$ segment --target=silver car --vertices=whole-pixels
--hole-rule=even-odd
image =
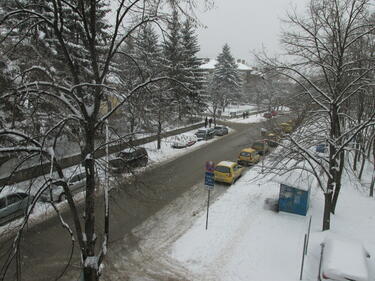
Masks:
[[[22,192],[15,192],[6,195],[6,196],[0,198],[0,225],[4,225],[12,220],[22,216],[26,214],[29,206],[34,198],[30,194]]]
[[[53,184],[50,188],[46,189],[41,196],[41,200],[45,202],[53,201],[54,202],[61,202],[66,200],[66,196],[64,192],[64,190],[62,186]],[[71,192],[73,194],[77,193],[83,190],[83,189],[86,185],[86,173],[84,172],[72,176],[68,182],[68,185]]]

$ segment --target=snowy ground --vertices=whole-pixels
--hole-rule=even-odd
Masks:
[[[299,280],[304,237],[307,232],[309,218],[312,217],[311,232],[302,280],[315,281],[318,275],[320,254],[320,244],[328,234],[359,240],[372,256],[368,261],[370,281],[375,281],[375,227],[375,206],[374,198],[367,197],[367,191],[355,179],[349,170],[344,176],[342,189],[339,199],[336,215],[332,216],[331,231],[322,232],[323,193],[318,188],[312,189],[310,207],[307,217],[274,211],[272,203],[278,197],[279,186],[267,177],[260,176],[261,167],[253,167],[239,181],[222,193],[222,185],[217,186],[220,194],[210,208],[208,230],[205,230],[206,216],[205,200],[207,192],[202,186],[196,186],[133,231],[132,240],[140,241],[137,249],[129,253],[125,249],[129,237],[124,237],[123,246],[114,251],[114,267],[112,274],[127,274],[130,280],[163,280],[244,281],[252,280],[267,281],[284,281]],[[371,174],[367,173],[364,178],[368,178]]]
[[[172,136],[167,138],[162,139],[161,148],[159,151],[157,148],[157,143],[155,142],[148,143],[142,146],[146,148],[149,156],[149,162],[147,168],[151,168],[176,158],[182,155],[192,151],[204,145],[206,145],[220,138],[219,136],[207,141],[200,141],[189,147],[178,149],[171,148],[171,145],[175,137]],[[32,213],[29,218],[28,225],[31,226],[56,215],[55,211],[49,203],[37,202]],[[35,194],[45,180],[44,176],[28,181],[19,183],[13,186],[7,186],[2,189],[0,195],[4,196],[9,193],[17,191],[26,191],[30,189],[30,194]],[[23,217],[0,227],[0,234],[6,233],[9,235],[18,228],[23,221]],[[71,174],[77,173],[77,168],[81,173],[85,170],[80,166],[74,166],[64,170],[66,178]],[[56,202],[56,207],[61,211],[68,208],[67,202],[62,202],[60,203]],[[77,202],[82,201],[85,195],[82,192],[75,195],[74,197]],[[99,176],[99,180],[104,181],[104,172],[99,170],[98,172]],[[197,129],[184,133],[184,135],[192,135],[198,130]],[[133,171],[138,174],[142,172],[146,168],[140,168]],[[130,174],[124,174],[123,177],[130,177]],[[233,133],[233,130],[229,128],[229,133]],[[116,182],[115,178],[109,180]],[[5,238],[6,234],[1,237]]]

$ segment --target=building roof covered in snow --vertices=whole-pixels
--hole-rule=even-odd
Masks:
[[[201,65],[202,70],[203,69],[212,70],[214,69],[216,64],[217,64],[217,60],[215,59],[206,59],[204,64]],[[238,70],[243,71],[253,71],[253,68],[247,65],[244,60],[237,60],[236,63],[238,67]]]
[[[318,186],[318,182],[315,176],[311,173],[307,171],[303,170],[291,170],[281,175],[277,175],[272,178],[272,181],[282,184],[297,188],[302,190],[306,190],[306,191],[313,187],[317,187]]]

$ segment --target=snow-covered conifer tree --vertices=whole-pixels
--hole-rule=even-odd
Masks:
[[[217,104],[221,107],[222,111],[225,111],[226,106],[228,105],[230,101],[237,100],[240,91],[241,81],[235,60],[231,53],[229,45],[225,44],[223,47],[222,52],[218,55],[217,59],[212,80],[213,89],[213,98]]]

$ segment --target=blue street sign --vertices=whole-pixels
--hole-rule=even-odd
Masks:
[[[208,186],[213,187],[214,185],[214,173],[212,172],[205,172],[205,185]]]

